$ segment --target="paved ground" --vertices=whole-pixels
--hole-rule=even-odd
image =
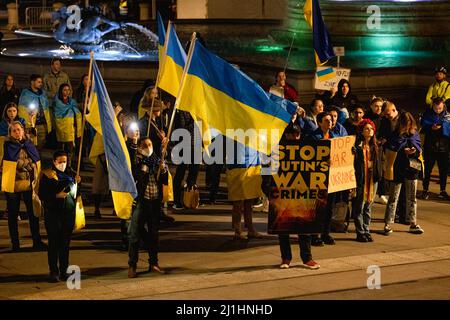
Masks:
[[[198,211],[173,214],[177,221],[172,224],[162,223],[160,264],[168,273],[164,275],[157,275],[146,272],[148,267],[146,252],[141,252],[138,268],[139,278],[127,279],[127,253],[120,250],[119,221],[111,215],[110,207],[103,210],[104,219],[96,220],[88,216],[87,225],[83,231],[74,235],[71,247],[71,263],[81,267],[82,278],[80,290],[68,290],[65,283],[52,284],[47,282],[47,261],[46,252],[32,252],[27,221],[20,221],[21,246],[25,248],[23,252],[15,253],[10,252],[6,219],[0,220],[0,299],[227,299],[450,299],[450,202],[440,201],[435,196],[426,201],[419,200],[418,209],[419,222],[426,232],[422,235],[408,234],[406,225],[395,225],[393,234],[388,237],[375,233],[383,228],[382,218],[385,206],[375,205],[373,227],[375,243],[356,243],[353,224],[348,234],[335,234],[337,245],[313,248],[313,256],[322,266],[320,270],[312,271],[301,268],[298,259],[291,269],[281,271],[278,267],[280,261],[278,244],[275,236],[265,234],[264,239],[238,242],[232,240],[230,206],[225,205],[201,207]],[[367,290],[368,268],[371,264],[381,267],[381,289]],[[256,228],[263,233],[266,229],[267,215],[263,213],[255,213]],[[437,184],[432,182],[432,191],[437,193]],[[298,257],[298,247],[294,246],[294,257]],[[92,213],[92,207],[86,207],[88,215]],[[46,229],[41,225],[42,235]],[[2,200],[0,208],[6,206]]]

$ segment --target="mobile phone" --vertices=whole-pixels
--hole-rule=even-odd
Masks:
[[[69,185],[65,187],[63,191],[66,193],[69,193],[71,190],[71,186]]]

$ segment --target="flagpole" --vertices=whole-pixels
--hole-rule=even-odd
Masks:
[[[76,175],[79,175],[82,158],[82,148],[83,144],[84,130],[86,122],[86,113],[89,96],[89,90],[91,86],[92,66],[93,65],[94,53],[92,50],[90,54],[90,59],[88,75],[88,81],[86,89],[85,99],[83,109],[82,128],[81,133],[82,133],[80,142],[77,167]]]
[[[196,39],[196,32],[194,32],[191,37],[191,41],[188,54],[187,57],[186,62],[181,79],[179,88],[171,118],[169,125],[168,133],[167,137],[168,139],[167,143],[163,146],[162,155],[162,160],[164,160],[166,156],[167,148],[168,142],[169,144],[171,134],[172,132],[174,119],[175,117],[176,110],[179,104],[181,92],[182,92],[185,82],[186,76],[190,66],[195,45]],[[160,170],[158,170],[158,177],[159,179]]]
[[[294,32],[290,47],[286,61],[284,68],[284,70],[282,71],[286,72],[287,67],[291,52],[293,46],[294,40],[296,36],[296,33]]]
[[[169,19],[168,29],[166,30],[166,34],[164,46],[164,51],[163,55],[164,59],[162,62],[160,60],[160,65],[158,69],[155,85],[156,90],[158,91],[158,87],[160,79],[161,73],[161,69],[163,69],[165,61],[165,58],[167,54],[168,44],[170,34],[172,26],[172,22]],[[155,96],[154,98],[153,96],[152,100],[149,117],[149,120],[147,128],[147,137],[149,137],[150,133],[150,124],[152,120],[152,116],[154,105]]]

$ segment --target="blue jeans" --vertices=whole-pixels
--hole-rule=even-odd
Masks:
[[[416,201],[417,184],[418,180],[411,180],[405,179],[403,183],[390,181],[389,186],[389,198],[385,213],[385,224],[390,224],[394,222],[395,214],[402,186],[402,184],[405,189],[406,197],[406,220],[409,216],[409,220],[411,224],[416,224],[417,214],[417,199]]]
[[[364,192],[358,192],[357,197],[353,200],[352,207],[352,215],[354,219],[356,233],[361,236],[365,234],[370,234],[370,226],[372,210],[373,202],[373,198],[371,202],[364,201]],[[376,181],[373,186],[373,195],[375,196],[377,192],[378,184]]]

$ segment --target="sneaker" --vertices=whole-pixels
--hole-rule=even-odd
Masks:
[[[314,246],[323,247],[324,245],[324,244],[321,238],[317,237],[313,237],[311,241],[311,245]]]
[[[33,247],[31,247],[35,250],[44,251],[42,250],[47,250],[48,247],[47,246],[44,242],[40,241],[38,242],[33,243]]]
[[[247,237],[247,239],[259,239],[263,238],[263,235],[259,233],[256,231],[252,232],[248,232]]]
[[[327,235],[322,237],[323,243],[329,245],[335,245],[336,243],[335,244],[335,240],[332,236],[328,235]]]
[[[280,269],[289,269],[290,267],[290,262],[292,261],[285,259],[283,259],[280,265]]]
[[[234,240],[238,241],[245,240],[247,239],[239,232],[235,232],[233,239]]]
[[[313,270],[319,269],[320,267],[320,265],[316,262],[313,260],[311,260],[303,264],[303,267]]]
[[[178,211],[183,210],[184,208],[182,205],[178,204],[175,203],[172,207],[173,210]]]
[[[422,196],[421,196],[423,200],[428,200],[430,195],[429,192],[430,191],[425,190],[422,192]]]
[[[149,272],[157,273],[161,274],[165,274],[165,271],[160,268],[159,265],[150,265],[149,268]]]
[[[369,242],[367,238],[364,234],[357,234],[356,240],[357,242],[361,242],[364,243]]]
[[[137,277],[136,268],[137,267],[129,267],[128,272],[128,278],[135,278]]]
[[[376,195],[374,199],[374,202],[377,203],[385,205],[388,203],[388,198],[385,196],[384,195],[380,196]]]
[[[60,281],[59,276],[57,273],[50,273],[48,278],[48,282],[51,283],[56,283]]]
[[[393,232],[392,228],[388,225],[385,225],[384,229],[383,232],[384,230],[384,235],[388,235],[392,233],[393,233]]]
[[[446,191],[441,191],[439,195],[438,196],[439,199],[445,199],[445,200],[449,199],[449,196]]]
[[[162,215],[161,213],[160,220],[162,221],[169,222],[173,223],[171,222],[175,222],[175,218],[172,217],[164,213]]]
[[[263,206],[264,204],[262,198],[258,198],[257,202],[253,205],[253,208],[259,208]]]
[[[423,234],[424,232],[424,231],[420,226],[416,224],[417,225],[411,225],[409,229],[409,232],[415,234]]]
[[[372,238],[370,233],[366,233],[368,234],[365,234],[365,236],[368,242],[373,242],[374,241],[373,238]]]

